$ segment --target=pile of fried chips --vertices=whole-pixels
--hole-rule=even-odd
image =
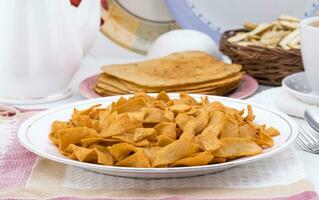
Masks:
[[[94,90],[102,96],[129,94],[137,92],[158,93],[162,91],[171,92],[199,93],[204,94],[223,95],[237,88],[243,76],[241,71],[242,67],[236,64],[226,64],[203,52],[193,51],[175,53],[161,58],[140,62],[128,64],[121,64],[102,67],[103,72],[98,78]]]
[[[280,47],[286,50],[295,49],[300,49],[300,19],[292,16],[284,15],[280,15],[277,20],[271,23],[266,23],[256,24],[248,22],[244,24],[244,28],[249,32],[238,32],[235,36],[228,38],[228,41],[239,45],[246,46],[254,45],[255,46],[264,46],[270,48]]]
[[[240,157],[255,155],[261,153],[262,149],[273,146],[273,137],[280,133],[274,128],[253,123],[254,117],[252,109],[249,105],[246,117],[243,110],[240,111],[223,105],[219,102],[209,102],[207,98],[202,98],[200,103],[189,95],[181,94],[179,99],[170,99],[166,93],[162,92],[156,97],[151,97],[144,93],[139,93],[128,99],[122,98],[107,108],[100,108],[100,105],[95,105],[85,110],[74,109],[71,120],[64,122],[54,120],[49,138],[58,148],[60,153],[74,160],[105,165],[132,167],[169,167],[205,165],[225,162]]]

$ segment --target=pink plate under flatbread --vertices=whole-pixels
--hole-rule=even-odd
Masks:
[[[227,95],[225,96],[239,99],[243,99],[255,93],[258,88],[258,84],[256,80],[250,76],[248,75],[244,75],[242,82],[241,82],[239,87],[235,90]],[[93,90],[93,89],[98,76],[99,75],[94,75],[90,77],[89,77],[81,82],[80,87],[80,94],[84,97],[90,99],[94,98],[98,98],[102,97]]]

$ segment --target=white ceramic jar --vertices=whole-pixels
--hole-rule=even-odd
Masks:
[[[82,0],[81,4],[77,8],[71,5],[69,0],[11,0],[9,1],[0,1],[0,77],[0,101],[7,103],[23,103],[42,102],[54,100],[65,97],[68,94],[67,89],[72,77],[79,68],[81,60],[94,41],[99,29],[100,5],[100,0]]]

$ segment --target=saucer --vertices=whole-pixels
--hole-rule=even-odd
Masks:
[[[311,89],[309,85],[306,77],[305,72],[299,72],[286,77],[283,79],[282,84],[283,88],[289,93],[298,99],[306,103],[315,105],[319,105],[319,94],[314,93]]]
[[[63,100],[68,98],[72,96],[72,92],[71,89],[67,89],[59,93],[50,95],[49,96],[39,97],[29,98],[19,97],[15,98],[9,97],[4,97],[0,95],[0,102],[3,103],[13,105],[29,105],[46,104]]]

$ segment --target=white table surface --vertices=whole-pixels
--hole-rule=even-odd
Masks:
[[[144,58],[144,56],[130,52],[105,39],[102,35],[100,35],[97,42],[87,57],[83,59],[83,61],[79,70],[73,79],[71,85],[73,93],[72,97],[65,101],[55,103],[55,105],[63,104],[69,102],[79,101],[84,99],[79,93],[79,85],[82,80],[92,75],[96,74],[100,72],[100,67],[104,64],[118,63],[142,59]],[[302,151],[298,151],[299,156],[304,164],[305,168],[310,180],[314,185],[319,194],[319,155],[307,153]],[[267,89],[272,88],[265,86],[260,86],[257,93]]]

